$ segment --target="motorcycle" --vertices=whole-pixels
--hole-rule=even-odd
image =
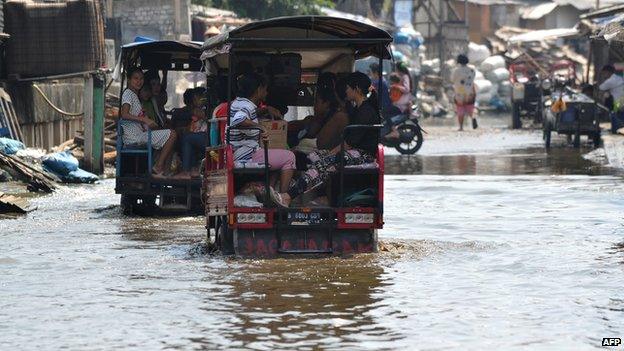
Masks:
[[[391,117],[392,125],[396,127],[399,134],[398,138],[387,138],[383,136],[380,138],[382,145],[395,148],[400,153],[404,155],[411,155],[416,153],[421,147],[424,141],[423,132],[426,133],[419,124],[418,118],[420,114],[418,108],[414,106],[411,114],[401,114]]]

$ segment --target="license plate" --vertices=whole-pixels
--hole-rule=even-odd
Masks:
[[[302,226],[317,225],[322,223],[321,213],[315,212],[289,212],[287,216],[287,224],[294,226]]]

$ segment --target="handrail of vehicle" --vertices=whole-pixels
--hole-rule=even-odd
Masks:
[[[345,153],[344,147],[345,143],[344,142],[348,133],[354,130],[375,130],[379,131],[384,127],[380,123],[375,125],[349,125],[345,127],[342,133],[342,141],[340,147],[340,170],[339,168],[340,176],[339,207],[344,207],[344,151]]]
[[[124,147],[123,140],[123,129],[122,122],[127,119],[119,118],[117,122],[117,132],[116,149],[117,153],[116,158],[116,176],[119,177],[121,176],[121,155]],[[147,162],[148,165],[147,170],[147,174],[151,174],[152,166],[152,129],[147,126],[143,126],[147,129],[147,142],[146,146],[147,156],[148,157]]]
[[[265,199],[264,203],[265,207],[269,207],[270,201],[271,203],[270,196],[270,182],[268,148],[268,141],[263,139],[264,153],[264,162],[265,184]],[[259,131],[258,138],[260,139],[264,129],[259,127],[255,127],[251,126],[252,127],[231,127],[227,128],[226,134],[226,138],[227,144],[230,144],[230,130],[255,130]]]

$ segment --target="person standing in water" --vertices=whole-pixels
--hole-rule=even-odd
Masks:
[[[454,69],[451,75],[455,96],[456,111],[459,125],[459,131],[463,131],[463,127],[465,116],[472,118],[472,126],[475,130],[478,126],[477,119],[473,116],[475,107],[476,93],[474,82],[476,74],[475,69],[468,66],[469,61],[467,56],[463,55],[459,55],[456,60],[458,65],[458,67]]]

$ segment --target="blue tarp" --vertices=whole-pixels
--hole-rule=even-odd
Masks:
[[[93,174],[83,170],[78,167],[78,160],[72,155],[70,151],[65,151],[63,152],[55,153],[47,155],[42,158],[42,162],[45,169],[59,177],[64,183],[92,183],[100,179],[99,177]]]
[[[79,164],[77,159],[72,155],[70,151],[66,151],[45,155],[42,159],[42,164],[55,173],[62,175],[68,174],[70,172],[77,170]]]
[[[1,152],[8,155],[12,155],[16,153],[17,151],[25,149],[25,147],[23,143],[19,141],[8,138],[6,138],[2,137],[1,139],[0,137],[0,152]]]
[[[93,174],[79,168],[76,170],[71,172],[64,176],[61,176],[62,181],[68,183],[93,183],[99,179],[99,177]]]
[[[394,34],[394,44],[401,45],[401,44],[405,45],[409,45],[415,48],[419,48],[424,42],[423,37],[418,33],[415,35],[403,31],[399,31]]]

